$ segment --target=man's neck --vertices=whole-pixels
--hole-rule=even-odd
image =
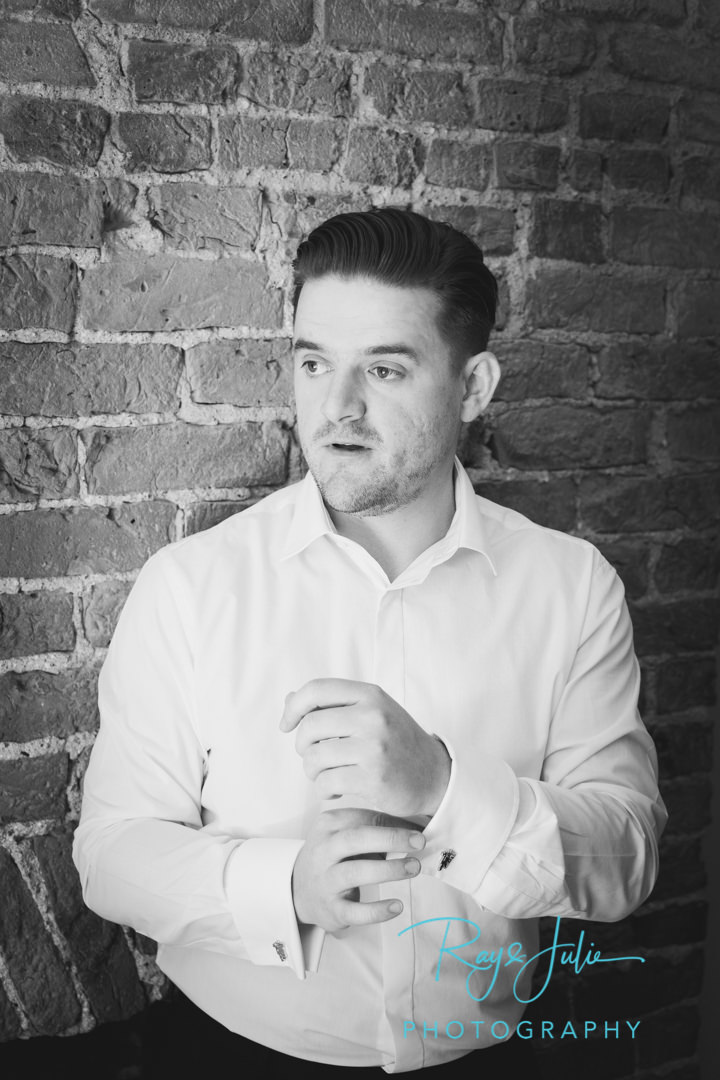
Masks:
[[[455,510],[453,473],[451,469],[450,475],[423,492],[419,498],[388,513],[375,515],[362,515],[340,512],[328,507],[328,512],[338,533],[354,541],[364,548],[382,568],[391,582],[396,579],[424,551],[445,536],[450,526]]]

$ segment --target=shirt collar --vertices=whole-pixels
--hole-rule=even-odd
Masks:
[[[454,482],[455,486],[455,513],[447,533],[432,549],[440,548],[444,558],[448,558],[460,548],[476,551],[485,557],[495,577],[498,573],[491,558],[485,520],[471,482],[459,459],[455,458]],[[291,524],[281,556],[283,560],[298,554],[320,537],[326,535],[337,535],[337,531],[328,513],[319,490],[312,475],[309,471],[298,486],[298,494]]]

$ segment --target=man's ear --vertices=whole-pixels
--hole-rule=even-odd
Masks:
[[[465,389],[461,410],[461,420],[469,423],[485,411],[492,398],[500,378],[500,366],[494,354],[487,350],[468,359],[464,365],[463,374]]]

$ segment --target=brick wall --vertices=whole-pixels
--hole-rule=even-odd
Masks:
[[[670,818],[658,888],[643,909],[620,925],[585,927],[603,950],[642,950],[648,963],[555,981],[536,1014],[566,1019],[643,1018],[637,1039],[545,1046],[560,1075],[643,1077],[695,1078],[706,907],[702,838],[708,824],[718,608],[720,244],[720,17],[712,0],[436,0],[427,3],[356,0],[0,0],[0,702],[0,1039],[85,1032],[104,1021],[129,1017],[166,992],[149,943],[84,911],[68,853],[84,768],[97,723],[93,684],[119,610],[139,566],[159,546],[210,525],[301,474],[288,375],[288,261],[300,236],[333,212],[394,202],[452,222],[479,239],[501,283],[502,305],[495,345],[505,373],[489,417],[468,429],[462,452],[479,491],[548,525],[589,537],[608,555],[626,582],[644,674],[644,714],[657,742]]]

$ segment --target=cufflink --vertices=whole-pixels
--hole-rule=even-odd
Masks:
[[[281,962],[284,962],[287,958],[287,951],[286,947],[283,942],[279,941],[274,941],[272,946],[276,952]]]
[[[447,868],[456,856],[456,852],[452,849],[448,849],[442,852],[438,870],[442,871]]]

